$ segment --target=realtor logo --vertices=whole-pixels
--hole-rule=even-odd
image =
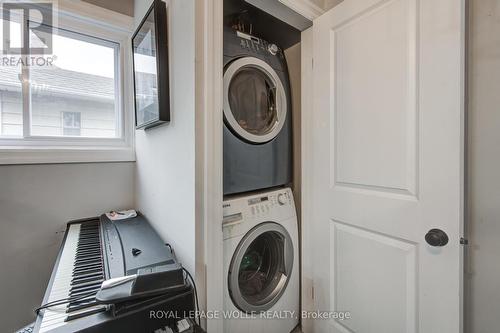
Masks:
[[[7,2],[1,2],[1,7],[3,23],[3,46],[2,53],[5,55],[47,55],[52,54],[53,48],[53,42],[52,35],[54,24],[53,1],[11,1]],[[13,31],[11,29],[13,25],[12,22],[18,22],[21,35],[21,45],[12,42]]]

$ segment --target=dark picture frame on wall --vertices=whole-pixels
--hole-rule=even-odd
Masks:
[[[170,121],[169,65],[168,56],[168,32],[167,9],[165,2],[161,0],[154,0],[154,1],[139,25],[132,38],[134,86],[135,124],[137,129],[147,129]]]

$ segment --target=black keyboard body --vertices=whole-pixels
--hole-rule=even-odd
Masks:
[[[35,323],[34,332],[151,332],[171,324],[180,318],[188,317],[193,314],[195,309],[193,288],[184,275],[180,266],[172,252],[142,215],[135,218],[118,221],[111,221],[104,215],[94,218],[71,221],[68,225],[42,304],[61,299],[61,295],[71,298],[71,303],[41,310]],[[176,287],[164,292],[153,294],[145,293],[143,297],[121,300],[113,304],[99,304],[94,295],[99,291],[102,281],[135,274],[144,276],[158,267],[172,267],[170,274],[166,276],[167,280],[155,281],[149,276],[148,283],[140,287],[143,289],[150,285],[172,284]]]

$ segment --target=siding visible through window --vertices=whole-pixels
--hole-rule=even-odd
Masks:
[[[0,164],[61,163],[88,162],[135,161],[133,137],[133,103],[127,96],[133,95],[134,86],[127,69],[132,67],[130,35],[133,29],[133,19],[124,16],[107,21],[107,16],[92,6],[80,1],[70,5],[64,1],[54,8],[52,26],[47,25],[48,21],[40,22],[40,8],[23,13],[23,11],[11,11],[9,42],[12,47],[20,47],[29,54],[21,55],[14,49],[14,54],[1,54],[7,45],[0,31],[0,58],[14,60],[2,61],[0,68]],[[48,38],[52,38],[52,48],[48,47],[44,55],[39,52],[47,45]],[[26,28],[29,36],[27,40],[23,39]],[[4,23],[0,14],[0,30]],[[21,66],[24,61],[28,61],[26,66]]]
[[[56,137],[66,136],[88,138],[121,138],[123,134],[123,125],[121,109],[119,101],[120,89],[118,73],[120,47],[118,43],[63,29],[46,26],[46,34],[53,39],[53,55],[56,59],[51,66],[29,66],[29,92],[22,89],[23,75],[20,66],[0,66],[0,137],[9,138]],[[63,118],[66,113],[74,114],[78,113],[78,128],[65,126]],[[30,93],[31,98],[25,100],[22,95]],[[21,34],[12,36],[21,42]],[[28,112],[31,116],[23,118],[23,112]],[[16,26],[20,29],[19,23],[10,22]],[[29,119],[29,125],[22,120]],[[4,23],[0,18],[0,25]],[[30,43],[37,42],[30,39]]]

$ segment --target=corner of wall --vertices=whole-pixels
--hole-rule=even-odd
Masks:
[[[196,154],[195,62],[195,0],[170,0],[168,4],[170,87],[171,121],[167,124],[147,130],[136,130],[136,206],[145,215],[164,241],[171,244],[179,260],[191,273],[195,276],[196,213],[195,199],[196,193]],[[135,0],[135,23],[140,22],[151,2],[144,0]]]

